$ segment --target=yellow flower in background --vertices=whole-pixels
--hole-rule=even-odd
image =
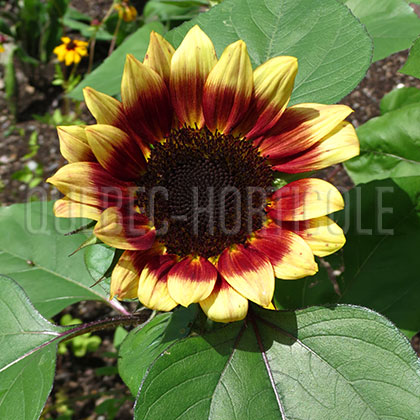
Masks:
[[[124,20],[126,22],[130,22],[135,20],[137,16],[137,11],[135,7],[131,5],[130,5],[126,2],[122,2],[122,3],[114,5],[114,7],[117,11],[120,19]]]
[[[0,45],[0,53],[3,53],[5,50],[3,45],[1,43]]]
[[[275,174],[310,172],[347,160],[359,153],[359,143],[353,126],[344,120],[352,111],[348,106],[311,103],[288,106],[298,68],[297,58],[288,56],[274,57],[253,70],[245,43],[241,40],[229,45],[218,59],[211,39],[197,25],[190,30],[177,50],[153,31],[143,64],[130,55],[126,59],[121,88],[122,102],[88,87],[84,91],[86,104],[97,121],[97,125],[59,127],[60,150],[69,163],[48,180],[64,194],[64,198],[56,202],[54,210],[57,217],[86,217],[98,221],[93,233],[107,245],[124,250],[113,272],[111,282],[111,298],[137,298],[147,307],[167,312],[179,304],[186,307],[197,302],[209,318],[221,323],[244,319],[248,310],[248,300],[271,309],[276,279],[292,280],[315,274],[318,269],[314,256],[324,257],[340,249],[346,243],[343,231],[327,215],[343,208],[343,198],[334,186],[321,179],[309,178],[296,180],[273,192],[272,185]]]
[[[65,62],[65,66],[69,66],[74,63],[76,64],[80,62],[82,57],[88,55],[87,46],[88,46],[88,42],[77,40],[73,40],[68,37],[61,37],[62,44],[56,47],[53,51],[57,56],[60,62]]]

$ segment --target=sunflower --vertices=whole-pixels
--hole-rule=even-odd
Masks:
[[[288,174],[317,170],[353,157],[360,151],[354,127],[344,120],[352,111],[346,106],[308,103],[287,107],[297,71],[297,58],[286,56],[273,57],[253,71],[245,43],[241,40],[228,45],[218,60],[212,42],[199,26],[190,30],[177,50],[154,31],[143,63],[128,54],[123,74],[121,90],[122,102],[88,87],[84,92],[87,106],[97,121],[97,125],[59,127],[60,150],[69,163],[48,180],[66,196],[55,203],[55,214],[59,217],[87,217],[98,221],[93,232],[104,243],[124,251],[113,271],[111,281],[111,298],[137,298],[147,307],[167,312],[179,304],[185,306],[198,302],[209,318],[221,322],[240,320],[246,316],[249,301],[271,309],[276,279],[292,280],[315,274],[318,269],[314,257],[331,254],[343,246],[345,240],[342,230],[326,215],[344,208],[342,196],[334,186],[321,179],[307,178],[288,183],[276,190],[272,186],[275,179],[277,184]]]
[[[56,54],[59,61],[64,62],[67,67],[74,63],[78,64],[83,56],[87,56],[88,54],[87,50],[88,42],[77,40],[73,40],[68,37],[61,37],[62,44],[54,48],[53,52]]]

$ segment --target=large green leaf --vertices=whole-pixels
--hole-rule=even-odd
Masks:
[[[420,294],[420,261],[419,257],[420,241],[420,222],[418,214],[420,185],[420,177],[397,178],[398,184],[390,180],[372,182],[355,188],[348,196],[346,209],[339,217],[339,223],[345,227],[347,242],[344,248],[344,261],[345,269],[340,284],[342,295],[340,302],[363,305],[382,313],[390,319],[410,337],[420,330],[420,306],[418,301]]]
[[[373,61],[377,61],[386,57],[393,53],[409,48],[412,42],[420,34],[420,21],[411,7],[403,0],[338,0],[345,3],[366,27],[374,42],[374,52]]]
[[[316,275],[307,277],[293,281],[276,279],[276,284],[274,298],[274,303],[277,309],[298,309],[314,305],[336,302],[339,297],[328,275],[326,268],[324,268],[321,262],[318,262],[319,270]]]
[[[382,114],[392,111],[396,110],[405,106],[415,104],[420,104],[420,89],[413,87],[403,87],[394,90],[387,94],[383,97],[380,103],[380,109]]]
[[[371,53],[371,42],[363,27],[345,7],[334,0],[325,0],[318,2],[311,0],[268,0],[264,1],[238,0],[225,0],[222,4],[169,32],[167,37],[176,47],[182,40],[187,30],[197,23],[210,37],[220,55],[226,45],[242,38],[247,44],[253,66],[258,66],[270,58],[279,55],[295,55],[299,61],[299,70],[291,103],[308,102],[334,103],[351,91],[364,76],[370,63]]]
[[[196,308],[192,305],[189,309],[179,308],[173,313],[160,314],[145,326],[139,326],[130,332],[123,342],[120,348],[118,358],[118,367],[119,373],[126,384],[134,396],[136,396],[142,380],[148,368],[159,356],[162,352],[169,351],[172,345],[189,334],[192,321],[196,315]]]
[[[52,387],[55,367],[56,347],[55,339],[66,329],[51,324],[37,312],[21,288],[11,279],[4,277],[0,277],[0,346],[1,350],[0,355],[0,419],[22,419],[29,420],[39,418],[40,414]]]
[[[404,66],[400,70],[400,72],[409,75],[420,78],[420,37],[414,41],[414,42],[410,50],[409,56]]]
[[[258,311],[256,315],[251,313],[246,322],[233,323],[201,336],[190,337],[177,342],[150,365],[140,388],[135,408],[135,419],[253,420],[268,419],[300,419],[323,420],[352,419],[402,419],[419,420],[420,372],[419,362],[405,337],[387,320],[378,314],[363,308],[348,306],[316,307],[294,312]],[[137,356],[140,361],[143,354],[139,351]]]
[[[420,176],[420,103],[403,107],[379,117],[372,119],[357,129],[357,133],[360,140],[361,154],[344,164],[355,184],[393,177]]]
[[[103,300],[108,303],[108,295],[100,286],[90,287],[94,283],[85,266],[82,251],[70,256],[86,238],[82,233],[64,237],[64,234],[77,228],[82,224],[81,220],[56,218],[52,212],[52,203],[42,202],[33,202],[26,204],[18,204],[8,207],[0,208],[0,274],[10,275],[21,285],[37,309],[46,317],[50,317],[59,312],[68,305],[83,300]]]
[[[83,88],[89,86],[109,95],[115,95],[119,93],[123,69],[126,55],[130,53],[140,59],[143,58],[149,43],[150,32],[153,30],[160,33],[163,33],[163,25],[158,22],[153,22],[145,25],[127,38],[104,62],[88,75],[83,80],[70,94],[69,96],[77,100],[83,100]]]
[[[299,71],[291,103],[310,101],[333,103],[339,100],[354,88],[363,77],[370,63],[372,45],[369,37],[363,27],[351,14],[347,8],[333,0],[325,0],[321,3],[310,0],[270,0],[257,2],[249,0],[225,0],[224,2],[168,33],[167,37],[175,46],[179,45],[189,28],[197,23],[210,36],[219,55],[229,43],[242,39],[247,43],[253,65],[257,66],[272,57],[284,54],[296,56],[299,60]],[[88,85],[111,95],[117,95],[120,91],[120,82],[125,53],[131,52],[142,60],[148,41],[148,34],[151,28],[147,26],[135,33],[109,58],[80,84],[71,94],[73,98],[82,99],[81,88]]]

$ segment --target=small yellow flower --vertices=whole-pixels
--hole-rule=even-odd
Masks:
[[[57,56],[59,61],[64,62],[67,67],[74,63],[79,63],[82,57],[88,55],[87,46],[88,46],[88,42],[77,40],[73,40],[68,37],[61,37],[62,44],[56,47],[53,51]]]
[[[120,4],[115,4],[114,7],[117,11],[120,19],[124,20],[126,22],[130,22],[135,20],[137,15],[137,11],[135,7],[131,5],[130,6],[127,2],[123,2]]]
[[[1,43],[0,45],[0,53],[3,53],[5,50],[3,45]]]

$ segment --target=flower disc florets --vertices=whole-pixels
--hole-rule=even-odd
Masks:
[[[139,206],[144,208],[157,229],[157,236],[169,252],[180,256],[197,255],[208,258],[219,254],[230,245],[244,243],[252,232],[261,228],[265,217],[264,209],[272,182],[272,172],[266,160],[252,143],[238,137],[211,132],[207,129],[194,129],[187,126],[180,129],[172,130],[169,136],[152,150],[146,173],[139,181]]]

